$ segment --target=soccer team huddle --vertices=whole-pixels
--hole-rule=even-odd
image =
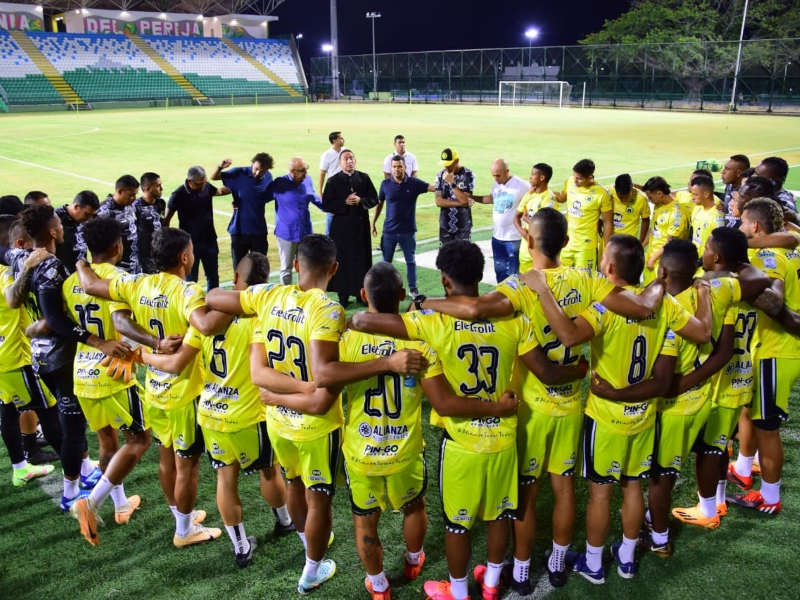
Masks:
[[[467,599],[472,527],[487,522],[487,560],[472,571],[485,600],[499,599],[503,588],[532,594],[531,556],[536,534],[536,497],[546,473],[554,492],[552,548],[544,555],[548,579],[555,588],[566,584],[571,571],[601,585],[610,571],[603,552],[611,522],[611,499],[616,486],[622,491],[622,538],[609,548],[619,577],[633,578],[644,552],[667,558],[674,552],[669,519],[716,529],[732,505],[778,515],[783,454],[780,430],[800,367],[800,231],[792,194],[781,188],[789,170],[784,159],[769,157],[752,170],[747,156],[733,155],[721,171],[726,193],[718,198],[710,170],[692,172],[687,191],[673,193],[664,178],[652,177],[640,186],[623,174],[608,188],[594,182],[594,162],[581,159],[560,191],[549,190],[552,167],[535,163],[528,190],[508,192],[508,165],[496,161],[495,187],[481,202],[495,204],[495,219],[511,220],[521,239],[505,249],[509,272],[489,294],[478,294],[486,263],[481,248],[467,239],[443,240],[436,261],[445,294],[439,299],[416,293],[406,312],[404,278],[390,262],[378,262],[365,273],[361,295],[368,308],[347,321],[343,307],[325,292],[340,266],[332,238],[312,232],[296,244],[297,285],[268,283],[270,264],[264,254],[249,251],[236,265],[232,289],[204,289],[188,279],[196,260],[190,233],[164,226],[153,233],[150,249],[154,273],[132,275],[117,267],[126,252],[119,221],[105,215],[84,221],[80,234],[92,261],[80,260],[72,274],[54,254],[64,239],[62,221],[49,205],[32,206],[8,227],[7,267],[0,267],[0,401],[1,429],[19,486],[54,469],[26,463],[20,440],[20,412],[35,410],[45,437],[60,456],[65,474],[61,509],[73,513],[87,542],[98,546],[101,506],[111,497],[117,524],[128,523],[141,499],[126,495],[123,482],[156,437],[161,488],[175,518],[174,546],[185,547],[218,539],[223,530],[205,525],[205,511],[195,509],[200,458],[205,452],[217,473],[217,504],[239,567],[251,565],[258,541],[246,532],[237,487],[239,473],[259,473],[262,495],[275,512],[275,536],[298,534],[307,553],[297,592],[307,595],[336,574],[336,564],[324,556],[332,538],[332,498],[342,473],[350,495],[357,551],[366,571],[365,587],[373,599],[391,599],[377,527],[382,510],[403,511],[404,578],[418,579],[425,561],[427,481],[422,418],[423,398],[431,404],[430,425],[442,429],[437,468],[448,573],[432,573],[423,590],[433,600]],[[671,492],[690,451],[696,455],[697,506],[672,508]],[[575,474],[589,481],[585,552],[570,551],[576,518]],[[96,467],[86,452],[86,424],[99,435],[100,461]],[[729,443],[738,434],[739,456],[729,464]],[[137,363],[146,365],[143,389],[133,375]],[[761,490],[752,490],[756,468],[761,472]],[[441,158],[458,169],[457,153]],[[647,511],[641,480],[648,479]]]

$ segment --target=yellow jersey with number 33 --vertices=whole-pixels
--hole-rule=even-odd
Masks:
[[[29,338],[25,334],[25,330],[31,323],[29,314],[25,308],[12,309],[5,300],[5,291],[12,286],[15,281],[10,267],[0,265],[0,372],[4,373],[12,371],[31,364],[31,346]]]

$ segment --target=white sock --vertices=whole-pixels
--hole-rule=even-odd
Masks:
[[[586,542],[586,564],[589,569],[594,572],[599,571],[602,567],[602,558],[603,546],[595,547]]]
[[[243,523],[232,526],[225,526],[227,532],[233,544],[235,554],[244,554],[248,552],[250,548],[250,544],[246,536]]]
[[[176,519],[178,518],[178,514],[177,507],[174,505],[170,505],[169,508],[173,515]]]
[[[763,499],[766,504],[775,504],[780,502],[780,491],[781,481],[774,483],[768,483],[762,479],[761,492]]]
[[[302,578],[314,579],[317,575],[320,562],[319,561],[315,561],[306,556],[304,570],[303,568]]]
[[[89,496],[99,508],[102,505],[111,493],[112,490],[115,486],[108,479],[104,474],[99,481]]]
[[[652,540],[655,546],[662,546],[669,541],[669,527],[665,532],[659,533],[652,529],[651,536]]]
[[[305,550],[306,549],[307,551],[307,545],[306,536],[304,532],[297,532],[303,544]]]
[[[468,586],[468,578],[466,577],[458,579],[450,575],[451,589],[451,594],[455,600],[463,600],[469,597]]]
[[[70,499],[74,498],[78,495],[80,490],[79,485],[79,479],[71,480],[64,478],[63,483],[64,490],[63,494],[66,498]]]
[[[282,526],[286,526],[291,525],[292,521],[287,508],[285,504],[284,506],[273,510],[274,515],[278,521]]]
[[[648,523],[652,523],[652,519],[651,516],[650,511],[648,508],[645,515],[645,521]]]
[[[176,531],[177,535],[181,537],[185,537],[190,531],[192,527],[193,516],[191,512],[187,514],[184,514],[177,510],[176,527]]]
[[[699,505],[701,514],[706,518],[711,518],[716,516],[716,495],[709,498],[699,497]]]
[[[418,552],[411,552],[406,548],[405,555],[405,559],[409,564],[414,565],[419,565],[421,556],[423,549]]]
[[[82,460],[80,471],[81,476],[85,477],[92,473],[96,467],[94,465],[91,461],[88,456]]]
[[[520,583],[526,582],[529,578],[530,566],[531,560],[521,561],[515,558],[514,557],[513,576],[514,580]]]
[[[25,469],[29,466],[28,465],[27,461],[23,459],[23,461],[19,463],[13,463],[11,467],[15,470],[21,469]]]
[[[630,563],[634,562],[634,555],[638,540],[638,538],[630,539],[623,535],[622,538],[622,543],[619,550],[619,559],[621,563]]]
[[[122,483],[118,485],[113,487],[111,491],[110,495],[115,506],[115,508],[123,508],[128,506],[129,504],[124,488],[124,486]]]
[[[483,582],[486,587],[495,587],[498,585],[504,565],[503,563],[499,563],[499,564],[487,562],[487,570],[485,573]]]
[[[716,505],[726,504],[726,488],[727,480],[719,480],[716,491]]]
[[[378,592],[385,592],[389,587],[389,583],[383,571],[377,575],[367,575],[372,585],[373,591]]]
[[[743,477],[747,477],[751,476],[752,472],[752,468],[754,457],[746,457],[740,452],[735,463],[734,468],[737,474]]]
[[[756,464],[760,466],[760,456],[759,451],[756,451],[756,453],[754,457],[754,464]]]
[[[569,547],[568,545],[562,545],[558,544],[554,541],[551,555],[548,562],[549,569],[553,572],[562,571],[565,569],[564,559]]]

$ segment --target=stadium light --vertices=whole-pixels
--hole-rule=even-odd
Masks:
[[[373,76],[373,90],[376,95],[377,100],[377,87],[378,75],[376,65],[376,57],[375,34],[375,19],[381,17],[381,14],[377,12],[366,12],[366,18],[370,19],[372,23],[372,32]]]
[[[534,28],[530,28],[525,31],[525,35],[529,40],[529,65],[532,65],[532,40],[538,37],[539,33],[538,29]]]
[[[295,36],[295,37],[297,48],[298,53],[299,55],[300,47],[300,41],[303,37],[303,35],[304,34],[300,33]]]
[[[332,94],[333,92],[333,54],[332,56],[333,46],[330,44],[326,44],[322,45],[322,51],[330,54],[330,62],[331,76]]]

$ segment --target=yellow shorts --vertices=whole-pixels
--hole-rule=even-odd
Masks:
[[[388,507],[396,510],[400,510],[424,497],[428,483],[424,456],[422,454],[402,471],[389,475],[369,476],[347,468],[345,460],[345,471],[351,499],[351,509],[354,514],[360,516],[368,516],[378,511],[384,511]]]
[[[594,270],[598,268],[598,252],[596,247],[577,250],[566,250],[562,251],[560,259],[562,264],[573,267]]]
[[[286,478],[290,480],[300,477],[307,489],[324,492],[330,496],[334,494],[338,469],[340,464],[342,436],[342,428],[340,427],[314,440],[303,442],[296,442],[279,436],[268,430],[269,436],[276,457],[280,463]]]
[[[781,422],[788,420],[789,398],[793,384],[800,376],[800,359],[781,358],[754,359],[753,398],[750,409],[750,417],[754,425],[763,430],[775,430],[780,428]]]
[[[682,415],[658,412],[656,413],[655,434],[652,468],[654,472],[665,475],[679,475],[689,453],[707,422],[712,404],[707,401],[699,411],[692,415]]]
[[[712,404],[706,423],[698,436],[692,449],[699,454],[714,454],[722,456],[727,450],[727,445],[737,427],[743,407],[731,408],[721,406],[716,404]]]
[[[267,430],[266,421],[261,421],[234,432],[221,432],[209,429],[203,427],[203,436],[206,450],[212,466],[216,469],[234,464],[238,464],[244,474],[250,474],[266,468],[272,467],[274,463],[274,454]]]
[[[519,485],[534,483],[545,472],[567,476],[574,475],[582,422],[582,414],[579,410],[570,415],[555,417],[531,410],[529,419],[519,421],[517,441],[519,464]]]
[[[145,404],[146,410],[146,417],[158,442],[165,447],[172,447],[177,455],[183,458],[190,458],[204,451],[203,433],[197,422],[197,411],[198,397],[194,401],[175,409],[167,410],[156,408],[151,405]]]
[[[103,398],[86,398],[78,396],[79,402],[89,425],[92,431],[97,431],[105,427],[110,426],[115,429],[125,429],[135,433],[141,433],[147,429],[146,418],[140,395],[140,390],[136,384]]]
[[[507,518],[514,518],[518,504],[517,459],[516,445],[496,453],[479,453],[467,450],[444,434],[440,449],[439,483],[446,529],[455,533],[462,533],[471,529],[477,520],[492,521]]]
[[[25,365],[20,368],[0,374],[0,403],[7,404],[13,403],[19,412],[40,409],[46,409],[56,405],[56,400],[47,387],[42,384],[30,365]]]
[[[584,416],[584,427],[582,439],[582,473],[584,477],[597,484],[619,483],[621,478],[632,479],[645,478],[649,476],[653,457],[654,431],[653,427],[630,436],[620,435],[608,429],[588,416]]]

